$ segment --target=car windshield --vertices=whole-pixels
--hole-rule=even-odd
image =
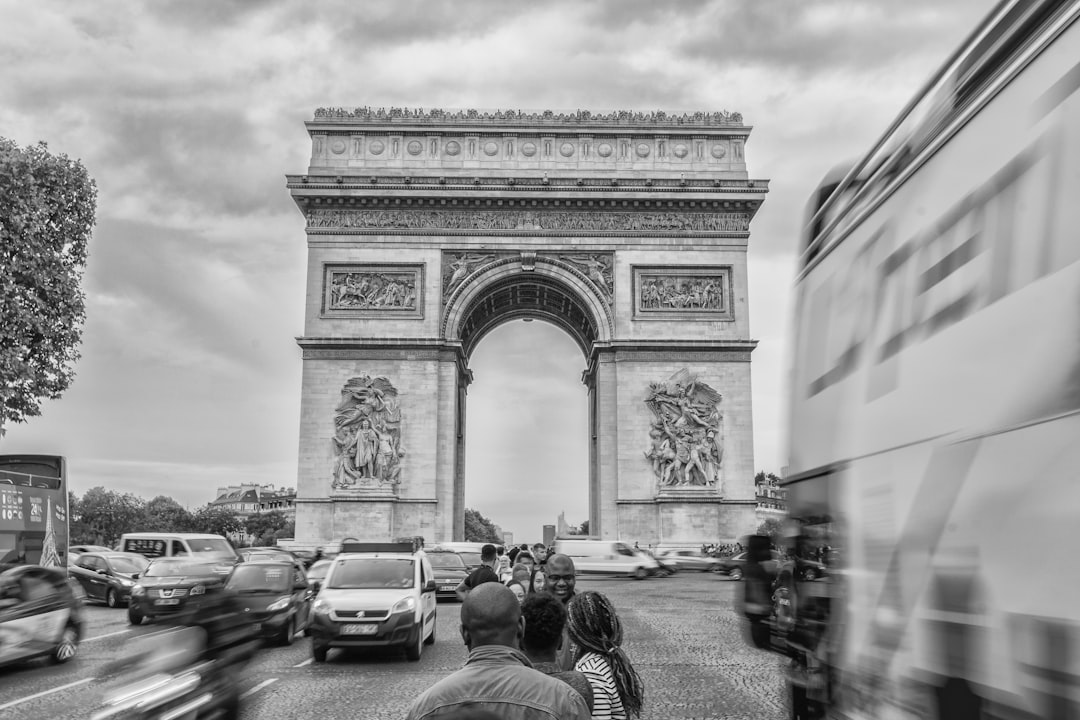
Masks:
[[[241,554],[246,561],[285,561],[292,562],[293,556],[287,553],[268,551],[256,551]]]
[[[141,557],[117,557],[116,556],[107,558],[114,572],[127,573],[141,573],[148,567],[149,561]]]
[[[481,564],[480,553],[476,552],[463,552],[458,554],[466,565],[471,566],[477,566]]]
[[[414,561],[410,559],[380,558],[351,558],[337,561],[329,577],[328,587],[334,589],[413,588]]]
[[[307,571],[307,576],[309,580],[321,580],[325,578],[332,563],[327,560],[321,560],[313,564]]]
[[[282,593],[289,590],[292,573],[292,566],[264,564],[242,564],[235,567],[226,585],[226,589],[238,591],[249,591],[258,592],[262,591]]]
[[[211,553],[235,556],[235,552],[232,547],[225,539],[219,538],[201,538],[197,539],[189,539],[188,543],[193,553]]]
[[[429,558],[433,568],[442,569],[466,569],[465,563],[459,555],[455,553],[430,553]]]
[[[170,559],[151,562],[144,573],[144,577],[160,577],[181,576],[214,575],[213,567],[204,563],[197,563],[189,561],[179,561]]]

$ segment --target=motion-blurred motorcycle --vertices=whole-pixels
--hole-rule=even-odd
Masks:
[[[241,715],[240,674],[259,646],[254,626],[236,614],[227,596],[202,608],[193,616],[182,619],[184,624],[131,639],[126,648],[125,657],[110,669],[119,677],[106,693],[103,704],[91,718],[98,720],[206,720],[213,718],[231,720]]]

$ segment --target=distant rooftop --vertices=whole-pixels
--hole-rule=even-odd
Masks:
[[[390,123],[413,124],[454,124],[477,125],[498,124],[604,126],[656,125],[661,126],[744,127],[742,114],[735,112],[722,111],[702,112],[680,112],[619,110],[608,112],[594,112],[586,110],[562,111],[483,110],[475,109],[454,110],[413,108],[373,108],[365,106],[356,108],[324,107],[316,109],[314,116],[316,121],[339,120],[379,124]]]

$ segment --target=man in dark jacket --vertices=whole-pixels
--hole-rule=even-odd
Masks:
[[[525,628],[519,604],[513,593],[502,584],[488,582],[470,590],[461,608],[461,635],[470,652],[465,667],[440,681],[419,696],[409,709],[405,720],[431,720],[453,716],[466,705],[475,711],[487,711],[504,720],[589,720],[591,714],[581,695],[568,684],[535,670],[527,656],[518,649]]]
[[[475,570],[458,585],[455,589],[458,598],[463,601],[471,590],[486,582],[501,582],[495,569],[498,562],[496,550],[494,544],[484,544],[481,550],[481,566]]]

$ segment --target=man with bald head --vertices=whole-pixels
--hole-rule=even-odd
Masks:
[[[490,711],[503,720],[589,720],[590,713],[581,695],[567,684],[534,669],[519,647],[524,631],[524,623],[518,601],[512,591],[498,583],[484,583],[469,592],[461,607],[461,635],[470,652],[465,666],[434,685],[415,700],[406,716],[407,720],[424,720],[454,716],[465,706],[478,711]]]

